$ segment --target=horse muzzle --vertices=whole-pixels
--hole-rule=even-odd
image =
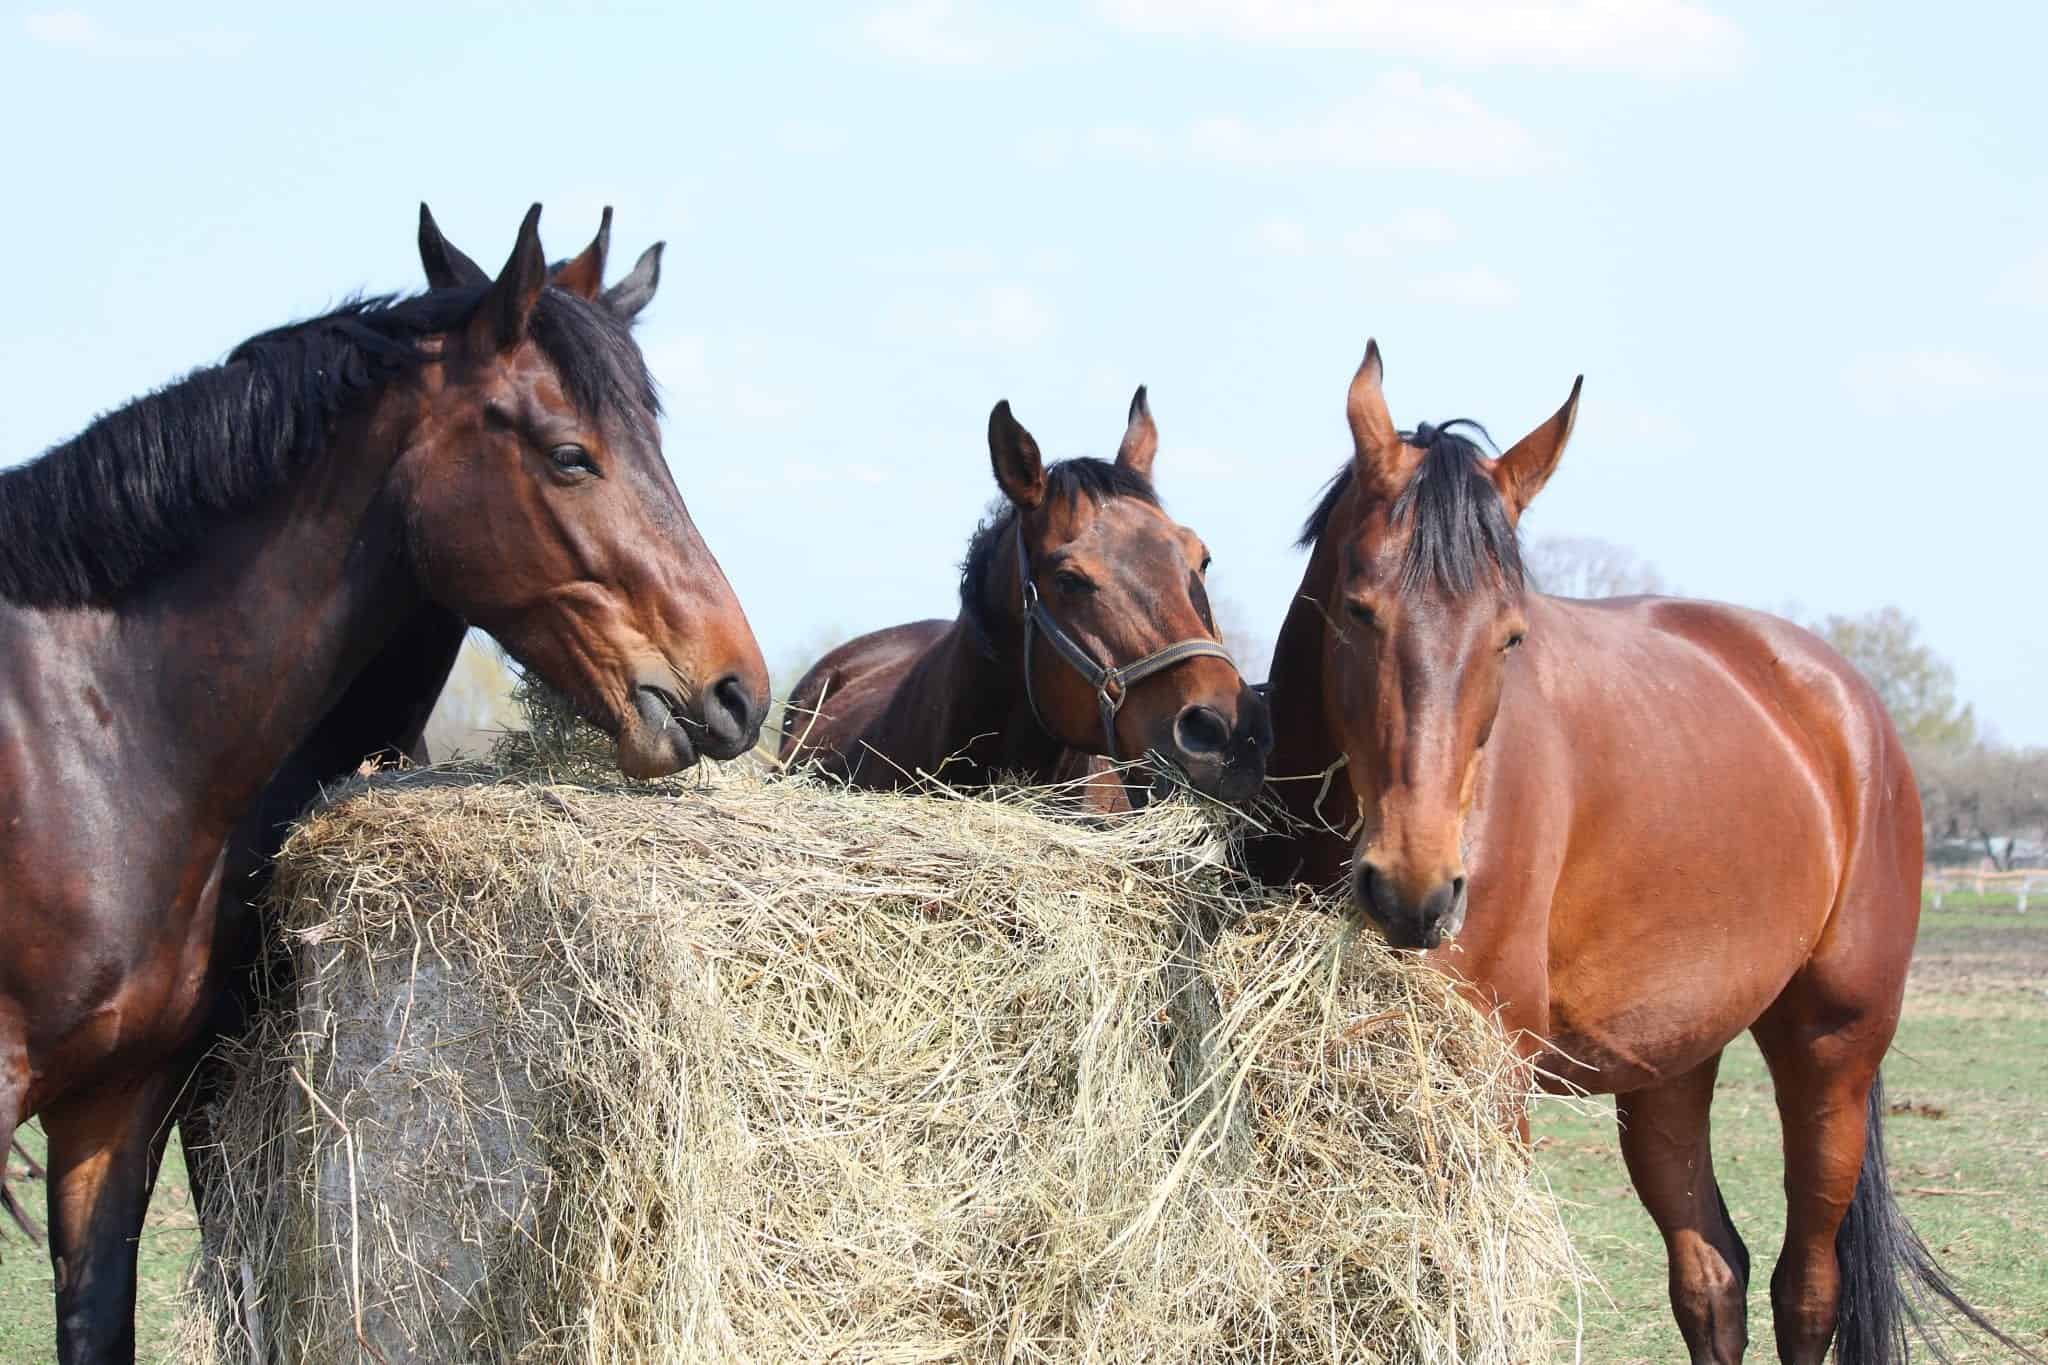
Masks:
[[[1406,889],[1368,858],[1360,857],[1353,880],[1353,902],[1366,918],[1378,927],[1393,948],[1432,950],[1455,936],[1462,927],[1467,911],[1467,881],[1462,871],[1440,879],[1420,890]]]

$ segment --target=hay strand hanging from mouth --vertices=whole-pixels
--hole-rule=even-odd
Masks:
[[[1251,893],[1231,871],[1219,818],[1179,801],[1106,826],[1049,818],[1036,801],[866,794],[733,771],[638,792],[419,774],[358,785],[305,823],[281,858],[277,897],[300,986],[230,1060],[234,1080],[217,1116],[228,1175],[209,1207],[185,1328],[193,1359],[248,1361],[252,1317],[278,1359],[596,1361],[1243,1361],[1528,1362],[1548,1359],[1559,1287],[1577,1272],[1552,1207],[1506,1121],[1528,1079],[1493,1030],[1437,977],[1290,897]]]

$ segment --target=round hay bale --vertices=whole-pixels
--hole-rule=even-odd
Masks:
[[[415,774],[360,783],[308,819],[281,856],[276,896],[298,986],[227,1060],[233,1079],[216,1115],[226,1177],[209,1197],[183,1328],[194,1359],[220,1361],[1242,1361],[1529,1362],[1549,1359],[1560,1284],[1578,1273],[1551,1201],[1506,1122],[1529,1079],[1494,1030],[1430,970],[1347,933],[1314,905],[1248,890],[1229,868],[1223,823],[1189,803],[1166,803],[1109,827],[1051,818],[1029,801],[867,794],[728,771],[706,782],[630,791]]]

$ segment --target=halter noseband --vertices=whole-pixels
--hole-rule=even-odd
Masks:
[[[1227,651],[1213,639],[1193,638],[1174,643],[1121,667],[1106,667],[1061,627],[1044,604],[1034,581],[1020,513],[1014,523],[1023,620],[1023,673],[1027,700],[1036,724],[1049,735],[1058,736],[1045,722],[1036,700],[1032,661],[1034,632],[1042,633],[1066,662],[1094,689],[1103,726],[1106,755],[1113,761],[1120,760],[1114,728],[1115,719],[1132,686],[1183,661],[1199,657],[1216,657],[1235,665]]]

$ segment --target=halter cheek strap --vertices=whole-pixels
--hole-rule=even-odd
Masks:
[[[1046,723],[1036,700],[1033,669],[1034,635],[1040,633],[1095,692],[1104,733],[1105,753],[1113,760],[1120,760],[1114,727],[1116,716],[1135,684],[1189,659],[1212,656],[1233,663],[1227,651],[1213,639],[1193,638],[1174,643],[1121,667],[1105,666],[1060,626],[1041,598],[1034,580],[1020,516],[1014,524],[1023,622],[1023,669],[1026,695],[1034,720],[1047,734],[1055,734]]]

